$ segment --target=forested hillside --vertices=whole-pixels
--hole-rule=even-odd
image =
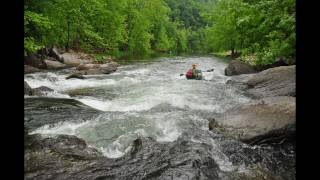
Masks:
[[[33,53],[42,48],[56,46],[67,50],[71,49],[88,53],[101,54],[106,54],[116,57],[147,57],[153,54],[174,54],[172,55],[224,52],[228,51],[232,57],[239,57],[244,61],[248,61],[253,64],[269,64],[280,58],[291,61],[295,59],[295,0],[268,0],[264,1],[250,0],[129,0],[25,0],[24,24],[25,32],[24,46],[26,54]]]

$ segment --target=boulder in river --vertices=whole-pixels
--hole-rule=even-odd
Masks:
[[[210,120],[209,125],[209,129],[218,132],[222,134],[245,142],[252,143],[259,143],[267,141],[274,142],[285,140],[285,138],[292,138],[295,132],[296,116],[296,101],[295,97],[283,96],[279,96],[277,97],[271,97],[265,98],[258,100],[252,100],[249,104],[240,105],[228,110],[224,113],[215,119]]]
[[[46,95],[48,91],[49,92],[53,92],[54,90],[48,87],[44,86],[40,86],[40,87],[32,89],[33,92],[32,95],[41,96]]]
[[[47,69],[51,70],[62,69],[66,67],[66,65],[58,61],[46,60],[43,61],[46,63],[47,67]]]
[[[76,78],[77,79],[85,79],[85,77],[80,73],[76,73],[78,72],[74,73],[66,77],[66,79]]]
[[[254,73],[256,72],[252,66],[243,62],[236,60],[232,60],[228,65],[225,70],[225,75],[230,76],[243,74],[247,74]]]
[[[276,96],[296,96],[296,74],[295,70],[296,66],[292,65],[293,66],[282,66],[268,69],[264,71],[254,74],[234,76],[229,80],[228,79],[227,84],[235,85],[237,87],[244,90],[251,96],[255,98],[271,97]]]
[[[83,64],[78,66],[77,69],[80,70],[79,72],[84,75],[88,75],[105,74],[109,74],[116,71],[119,64],[115,62],[109,62],[111,63],[101,64]]]
[[[101,66],[98,64],[80,64],[79,67],[78,65],[76,69],[79,70],[86,70],[99,68]]]
[[[24,74],[30,74],[31,73],[40,72],[41,70],[37,68],[27,65],[24,65]]]
[[[36,54],[30,54],[24,58],[24,61],[25,65],[29,65],[40,69],[46,69],[47,67],[45,62],[41,59],[40,55]]]
[[[111,74],[109,73],[114,72],[116,71],[118,66],[119,66],[119,64],[115,62],[109,62],[111,63],[102,64],[99,68],[100,71],[104,74]]]

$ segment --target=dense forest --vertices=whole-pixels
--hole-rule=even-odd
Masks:
[[[280,58],[290,61],[295,61],[295,47],[296,43],[295,24],[295,0],[266,0],[262,1],[256,0],[89,0],[25,0],[24,17],[24,42],[25,56],[42,48],[56,46],[67,50],[71,49],[96,54],[105,54],[117,57],[146,57],[156,54],[170,54],[174,55],[191,54],[227,53],[233,57],[237,57],[252,64],[269,64]]]

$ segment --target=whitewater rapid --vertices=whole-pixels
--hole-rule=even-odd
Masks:
[[[210,57],[201,57],[185,58],[180,57],[176,58],[162,58],[153,63],[139,63],[122,66],[114,73],[107,75],[85,75],[86,79],[66,79],[70,71],[66,70],[34,73],[25,75],[25,81],[33,88],[43,86],[47,86],[55,91],[49,93],[45,96],[53,98],[67,98],[76,100],[95,109],[102,111],[100,115],[92,119],[80,122],[61,122],[54,125],[45,125],[31,132],[49,135],[56,134],[64,134],[75,135],[84,139],[91,145],[97,148],[106,156],[110,158],[115,158],[120,157],[130,150],[130,145],[133,140],[140,136],[147,137],[152,137],[160,142],[169,142],[174,141],[184,132],[196,128],[207,130],[208,119],[216,114],[221,113],[234,106],[243,103],[248,102],[250,99],[234,88],[225,84],[229,78],[224,75],[225,63],[217,59]],[[179,74],[186,72],[190,68],[192,64],[198,64],[199,69],[206,70],[214,68],[214,72],[203,72],[204,80],[199,81],[195,80],[188,80]]]

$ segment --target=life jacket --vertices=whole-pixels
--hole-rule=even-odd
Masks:
[[[193,73],[192,69],[189,69],[186,74],[186,76],[189,80],[189,78],[193,78]]]

